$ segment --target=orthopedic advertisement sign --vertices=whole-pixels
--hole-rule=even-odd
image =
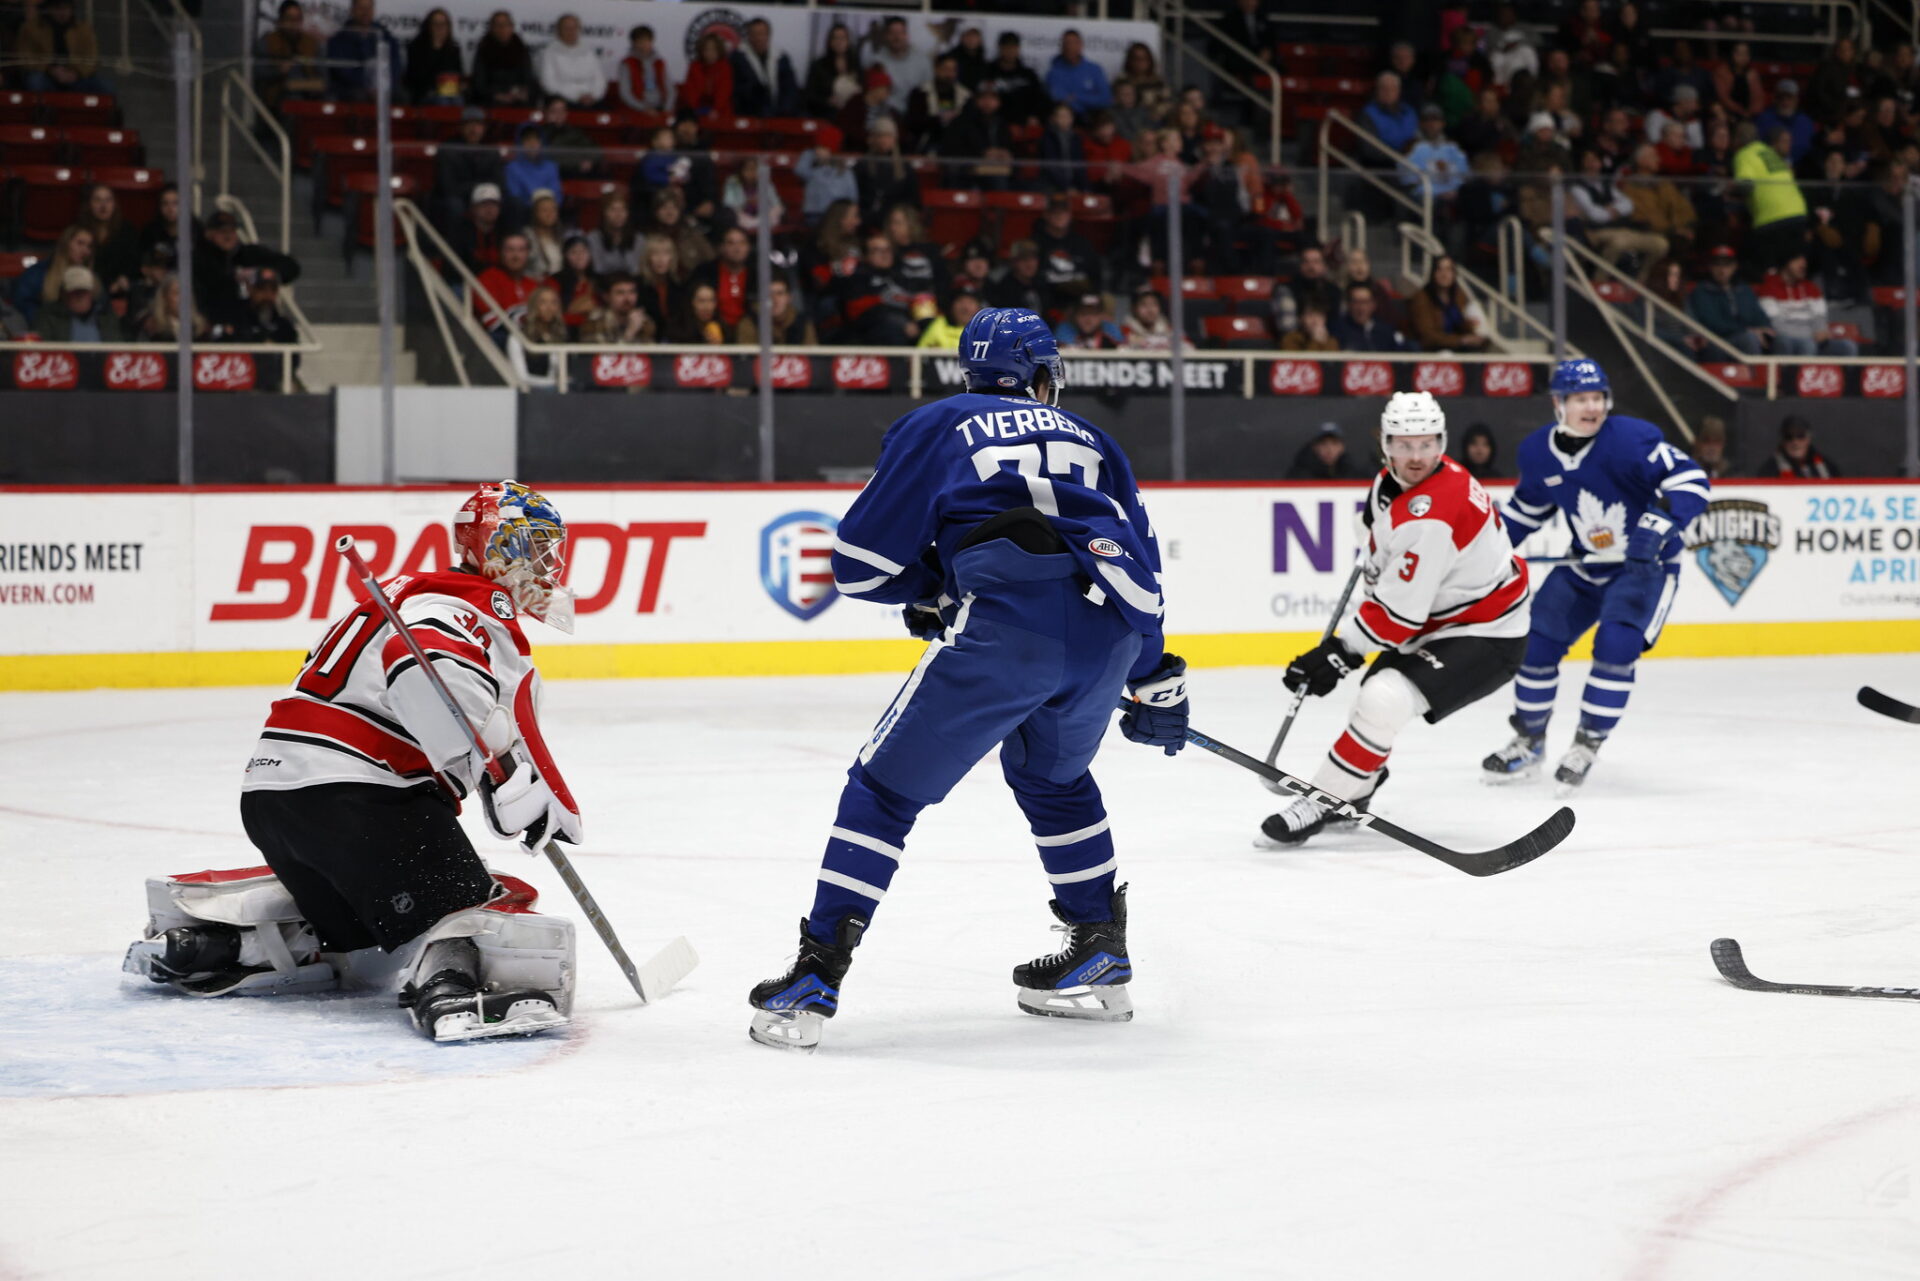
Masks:
[[[382,576],[447,566],[451,516],[465,488],[244,490],[9,491],[0,555],[0,688],[59,688],[114,684],[275,684],[355,596],[332,541],[348,533]],[[829,557],[838,522],[859,492],[855,487],[599,488],[548,487],[571,527],[568,580],[577,597],[575,635],[527,624],[549,676],[744,674],[903,670],[918,652],[893,609],[840,598],[833,588]],[[1920,650],[1920,486],[1912,484],[1746,484],[1716,486],[1713,506],[1687,531],[1681,590],[1659,652],[1674,655]],[[1163,552],[1170,634],[1195,664],[1278,663],[1324,625],[1352,563],[1362,485],[1152,485],[1146,494]],[[1624,513],[1592,512],[1590,536],[1617,516],[1624,545]],[[1527,550],[1554,555],[1556,534],[1545,530]]]

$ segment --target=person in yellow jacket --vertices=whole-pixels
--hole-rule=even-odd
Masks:
[[[76,18],[72,0],[46,0],[37,16],[31,17],[20,27],[15,52],[25,70],[25,88],[32,92],[75,92],[111,94],[113,88],[98,76],[98,43],[90,24]]]
[[[1739,148],[1733,159],[1733,176],[1748,185],[1749,210],[1754,228],[1754,247],[1763,269],[1780,266],[1790,251],[1805,245],[1809,224],[1807,203],[1795,180],[1791,164],[1792,132],[1786,126],[1776,126],[1765,139],[1757,139]]]
[[[917,348],[935,350],[957,350],[960,337],[967,324],[982,307],[978,296],[965,292],[956,294],[944,315],[937,315],[930,321],[916,344]]]

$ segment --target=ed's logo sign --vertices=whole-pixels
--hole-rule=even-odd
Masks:
[[[762,529],[760,544],[761,584],[775,603],[801,621],[808,621],[825,611],[837,597],[830,562],[838,518],[817,511],[800,511],[778,516]]]

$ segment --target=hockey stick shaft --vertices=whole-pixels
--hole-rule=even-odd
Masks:
[[[1282,746],[1307,697],[1307,687],[1303,684],[1294,694],[1288,712],[1273,741],[1264,761],[1270,766],[1275,765]],[[1363,563],[1357,559],[1321,638],[1323,644],[1332,637],[1345,613],[1347,605],[1362,573]],[[1277,793],[1284,791],[1277,783],[1263,780],[1268,789]]]
[[[508,773],[485,743],[380,586],[378,580],[358,552],[350,535],[341,535],[334,548],[343,557],[389,625],[404,645],[476,752],[485,762],[486,772],[496,785],[508,779]],[[635,965],[620,942],[612,926],[556,842],[548,840],[542,849],[644,1005],[650,999]]]
[[[1752,974],[1746,963],[1739,943],[1730,937],[1712,941],[1711,955],[1717,971],[1731,984],[1744,990],[1873,999],[1920,1001],[1920,988],[1908,988],[1780,983],[1762,979]]]

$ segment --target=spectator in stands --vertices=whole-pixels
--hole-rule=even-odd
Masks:
[[[690,62],[676,98],[677,110],[697,117],[728,116],[734,114],[733,93],[733,69],[724,44],[716,32],[709,31],[699,37],[694,57]]]
[[[1362,110],[1361,121],[1376,138],[1395,152],[1404,152],[1418,134],[1418,119],[1416,113],[1403,99],[1400,77],[1391,71],[1383,71],[1376,77],[1373,97]],[[1366,163],[1373,164],[1375,157],[1362,157]]]
[[[559,166],[563,179],[595,177],[600,171],[600,153],[591,135],[571,122],[568,101],[558,96],[550,96],[542,112],[542,131],[544,151]]]
[[[1135,102],[1126,105],[1141,112],[1140,129],[1129,134],[1124,127],[1127,122],[1116,117],[1124,136],[1136,141],[1139,133],[1149,129],[1171,105],[1172,90],[1158,68],[1154,49],[1146,43],[1132,42],[1126,51],[1121,75],[1113,81],[1116,110],[1120,105],[1118,97],[1122,85],[1132,86]]]
[[[681,307],[690,269],[680,262],[674,240],[664,236],[649,236],[644,242],[641,267],[638,277],[638,296],[649,315],[663,320],[677,314]]]
[[[842,132],[844,149],[848,152],[865,152],[869,146],[869,133],[882,121],[890,122],[897,134],[901,118],[890,104],[893,88],[890,75],[884,67],[870,66],[865,70],[862,96],[848,101],[842,108],[837,122]]]
[[[625,273],[615,273],[606,281],[606,303],[581,329],[581,341],[590,343],[628,345],[652,342],[656,336],[657,326],[651,315],[640,305],[640,285],[633,276]],[[668,244],[667,251],[670,257],[672,247]]]
[[[181,288],[178,274],[170,274],[165,277],[156,291],[147,311],[137,321],[137,342],[176,342],[179,336],[181,307]],[[189,324],[195,339],[207,337],[211,331],[207,321],[196,304]]]
[[[546,95],[564,97],[569,103],[585,108],[597,107],[607,94],[608,80],[597,52],[581,40],[581,20],[573,13],[562,13],[555,25],[555,38],[540,50],[536,64],[536,76]]]
[[[1706,329],[1739,351],[1748,355],[1761,355],[1773,331],[1752,290],[1734,277],[1738,256],[1730,246],[1718,245],[1709,252],[1709,278],[1697,284],[1687,299],[1687,312]],[[1700,357],[1707,361],[1724,359],[1724,352],[1708,344],[1700,350]]]
[[[1581,0],[1578,5],[1562,24],[1556,38],[1556,46],[1568,54],[1573,64],[1596,80],[1596,89],[1602,101],[1610,100],[1614,70],[1611,58],[1612,32],[1602,18],[1600,0]]]
[[[256,57],[255,88],[264,103],[275,112],[283,101],[319,99],[325,95],[326,81],[318,65],[322,50],[320,42],[305,26],[304,10],[299,0],[282,0],[275,26],[262,35]]]
[[[1817,121],[1831,120],[1843,113],[1851,101],[1860,99],[1864,80],[1855,44],[1851,38],[1843,36],[1834,42],[1827,54],[1816,65],[1808,86],[1806,107],[1809,114]]]
[[[463,110],[457,143],[441,144],[435,157],[434,201],[442,212],[442,226],[451,226],[470,205],[474,191],[483,183],[498,191],[505,179],[504,165],[496,148],[486,144],[487,120],[485,108],[470,105]]]
[[[998,270],[988,286],[987,301],[990,306],[1022,308],[1044,314],[1049,307],[1049,293],[1040,274],[1041,259],[1036,245],[1030,240],[1022,240],[1011,246],[1009,263]]]
[[[885,70],[889,77],[888,105],[895,114],[903,114],[907,108],[909,95],[914,87],[931,78],[931,62],[927,53],[913,46],[907,21],[902,17],[894,16],[886,19],[879,30],[877,43],[870,51],[867,62],[869,69],[877,67]]]
[[[1209,55],[1226,73],[1243,82],[1251,83],[1260,75],[1273,73],[1272,57],[1273,37],[1270,22],[1262,10],[1262,0],[1235,0],[1233,6],[1215,20],[1220,33],[1209,38]]]
[[[1340,350],[1340,343],[1330,332],[1327,313],[1317,304],[1301,310],[1299,326],[1281,335],[1279,342],[1280,350],[1292,352],[1332,352]]]
[[[1356,247],[1347,251],[1341,274],[1341,292],[1338,297],[1343,301],[1348,288],[1355,284],[1361,284],[1372,290],[1376,304],[1376,314],[1393,329],[1404,329],[1404,317],[1397,292],[1387,279],[1377,274],[1365,248]],[[1324,309],[1330,324],[1338,314],[1338,306]]]
[[[1731,467],[1727,454],[1727,430],[1724,420],[1714,415],[1707,415],[1702,418],[1689,453],[1712,481],[1720,480],[1730,475]]]
[[[530,271],[530,243],[524,233],[509,233],[501,240],[500,262],[479,275],[478,283],[482,291],[503,311],[511,313],[523,307],[536,289],[553,282]],[[499,315],[479,294],[473,300],[475,314],[503,347],[506,334]]]
[[[1713,72],[1714,100],[1733,122],[1752,118],[1765,104],[1765,97],[1758,71],[1754,68],[1750,43],[1742,39],[1733,43],[1727,59],[1716,66]]]
[[[1419,53],[1411,42],[1397,39],[1390,45],[1386,70],[1391,72],[1400,80],[1400,100],[1416,114],[1428,99],[1428,75],[1421,65]]]
[[[1679,121],[1669,120],[1665,126],[1659,143],[1653,145],[1661,167],[1661,172],[1677,176],[1688,176],[1700,171],[1695,157],[1709,148],[1705,147],[1695,148],[1687,144],[1684,126]],[[1725,121],[1716,121],[1708,126],[1707,135],[1710,146],[1714,129],[1725,130]]]
[[[1686,192],[1702,223],[1711,227],[1727,226],[1732,208],[1730,201],[1737,189],[1732,179],[1734,158],[1737,154],[1733,128],[1724,118],[1710,124],[1707,130],[1707,145],[1694,153],[1690,174],[1711,180],[1690,185]],[[1667,161],[1667,152],[1661,149],[1663,171]],[[1751,124],[1744,124],[1745,129],[1752,130]]]
[[[1138,350],[1171,350],[1174,334],[1163,296],[1149,285],[1142,285],[1134,292],[1128,316],[1122,327],[1124,348]],[[1191,340],[1183,339],[1183,347],[1192,347]]]
[[[1111,111],[1097,111],[1090,117],[1088,133],[1083,142],[1087,165],[1085,184],[1090,190],[1108,192],[1120,180],[1123,167],[1133,161],[1133,148],[1127,139],[1119,136]]]
[[[1496,20],[1485,40],[1495,88],[1507,89],[1514,84],[1516,76],[1522,77],[1529,86],[1541,71],[1538,55],[1530,32],[1520,24],[1515,6],[1509,2],[1498,5]]]
[[[194,248],[193,267],[195,302],[213,325],[230,332],[238,327],[253,278],[262,269],[275,271],[279,284],[293,284],[302,273],[298,260],[258,243],[244,244],[240,240],[238,219],[231,213],[220,209],[207,218],[204,236]]]
[[[861,267],[838,281],[838,300],[843,323],[842,338],[848,345],[909,346],[917,339],[922,325],[912,317],[912,297],[896,276],[893,243],[885,234],[876,233],[866,237]]]
[[[980,239],[971,242],[961,251],[959,264],[948,284],[949,292],[967,292],[984,299],[994,267],[994,248]]]
[[[1859,355],[1858,344],[1848,338],[1835,336],[1829,326],[1827,302],[1819,284],[1810,278],[1806,252],[1792,252],[1777,270],[1768,273],[1754,292],[1774,334],[1771,346],[1773,354],[1791,356],[1853,357]]]
[[[56,301],[41,311],[36,326],[39,337],[47,342],[114,342],[124,340],[119,320],[110,307],[104,306],[104,296],[93,273],[87,267],[73,266],[63,270],[58,282],[59,295]]]
[[[989,60],[985,50],[984,36],[980,27],[976,25],[963,29],[956,43],[945,54],[956,59],[958,81],[971,95],[985,75]]]
[[[1130,144],[1136,153],[1153,145],[1159,126],[1159,115],[1140,106],[1137,87],[1123,79],[1113,84],[1114,103],[1110,111],[1117,135]]]
[[[861,93],[863,72],[857,48],[844,23],[835,22],[828,32],[826,52],[810,63],[803,94],[807,113],[818,118],[835,119],[846,103]]]
[[[620,104],[630,111],[660,114],[667,112],[673,96],[665,62],[656,52],[654,30],[642,23],[630,29],[630,53],[621,61],[615,83]]]
[[[1844,159],[1838,153],[1827,153],[1823,181],[1804,190],[1810,210],[1808,247],[1816,254],[1816,277],[1822,280],[1830,301],[1840,303],[1867,297],[1866,271],[1859,244],[1863,213],[1871,200],[1872,188],[1865,189],[1846,179]]]
[[[1615,100],[1638,108],[1648,100],[1648,91],[1659,68],[1659,62],[1651,34],[1642,18],[1639,5],[1630,0],[1625,0],[1616,12],[1610,27],[1612,38],[1611,61],[1616,73]]]
[[[1040,274],[1049,294],[1049,310],[1062,311],[1075,299],[1085,294],[1102,292],[1104,285],[1102,260],[1098,252],[1086,238],[1073,229],[1073,206],[1071,198],[1062,192],[1049,197],[1044,214],[1034,228],[1033,242],[1041,263]]]
[[[716,292],[711,285],[695,281],[687,291],[681,311],[668,321],[662,341],[674,344],[703,345],[721,345],[732,341],[732,329],[720,318]]]
[[[1228,155],[1228,137],[1215,125],[1203,142],[1201,159],[1188,192],[1204,232],[1204,243],[1187,246],[1190,253],[1205,250],[1207,270],[1215,274],[1246,273],[1265,274],[1273,271],[1271,244],[1254,214],[1255,202],[1242,170]]]
[[[756,117],[791,117],[801,114],[802,100],[801,89],[791,61],[786,54],[771,50],[771,25],[763,18],[755,17],[746,24],[744,41],[731,55],[733,70],[733,109],[738,114]]]
[[[593,270],[605,276],[618,272],[634,273],[639,269],[640,239],[632,218],[630,199],[620,192],[612,192],[603,196],[600,203],[598,225],[584,239],[590,251]]]
[[[1055,335],[1060,347],[1087,350],[1117,350],[1124,342],[1121,329],[1106,317],[1104,302],[1100,295],[1090,293],[1080,297],[1068,317],[1056,327]]]
[[[714,250],[708,238],[689,220],[686,199],[678,189],[668,188],[655,193],[649,211],[649,218],[644,230],[649,238],[664,237],[674,245],[678,264],[681,272],[689,272],[714,257]]]
[[[263,268],[256,272],[248,286],[246,303],[237,323],[229,332],[233,341],[252,344],[263,343],[293,345],[298,343],[299,337],[295,326],[281,305],[281,282],[277,273],[271,268]]]
[[[1447,120],[1456,126],[1473,113],[1479,95],[1484,91],[1493,92],[1492,73],[1485,55],[1479,50],[1477,30],[1463,23],[1452,31],[1448,52],[1440,63],[1432,101],[1442,107]]]
[[[989,67],[981,86],[991,82],[997,86],[1001,99],[1001,107],[1012,124],[1037,124],[1045,103],[1045,96],[1039,76],[1023,62],[1021,39],[1016,32],[1006,31],[998,38],[996,59]]]
[[[459,44],[454,38],[451,18],[446,9],[436,7],[428,12],[417,35],[408,45],[404,83],[407,100],[418,105],[456,105],[464,102],[466,89],[465,69]]]
[[[1365,285],[1356,283],[1346,289],[1346,310],[1330,322],[1329,331],[1343,350],[1358,352],[1396,352],[1409,350],[1408,343],[1399,331],[1388,325],[1378,314],[1376,298],[1372,289]]]
[[[1502,474],[1497,463],[1497,443],[1490,429],[1483,423],[1474,423],[1469,426],[1462,438],[1460,448],[1460,462],[1476,480],[1502,479]]]
[[[766,193],[766,204],[763,209],[759,183],[761,162],[757,156],[749,155],[743,158],[738,169],[728,177],[723,188],[722,203],[730,212],[734,224],[752,234],[756,233],[764,216],[770,228],[778,228],[785,219],[785,210],[776,188],[769,184]]]
[[[899,204],[918,205],[920,199],[917,175],[900,149],[898,124],[892,118],[883,117],[872,123],[867,132],[867,154],[856,163],[855,172],[863,218],[878,225],[887,210]]]
[[[915,299],[933,299],[946,292],[945,265],[938,247],[928,242],[919,209],[910,203],[898,203],[888,208],[880,222],[881,229],[894,244],[895,273]]]
[[[938,152],[942,133],[959,115],[972,95],[959,81],[959,62],[952,53],[944,53],[935,60],[933,78],[912,90],[905,119],[912,150],[919,154]]]
[[[1462,119],[1454,128],[1453,135],[1463,151],[1470,157],[1508,147],[1517,147],[1518,139],[1516,131],[1504,112],[1498,91],[1488,87],[1477,95],[1474,111]]]
[[[684,199],[686,212],[703,223],[711,223],[715,217],[720,190],[716,165],[711,155],[698,116],[683,111],[674,122],[673,144],[679,154],[677,158],[686,160],[684,175],[676,168],[675,183]]]
[[[1330,421],[1322,424],[1314,436],[1299,449],[1284,479],[1320,481],[1363,479],[1368,474],[1348,454],[1341,430],[1337,424]]]
[[[467,215],[454,228],[449,238],[451,246],[470,272],[477,276],[500,262],[502,194],[498,184],[483,181],[473,187],[468,204]]]
[[[974,294],[962,292],[954,295],[946,312],[932,319],[916,343],[917,349],[956,351],[959,340],[967,324],[982,307],[981,299]]]
[[[1067,102],[1056,102],[1049,112],[1047,126],[1040,139],[1040,181],[1043,188],[1053,192],[1083,189],[1086,184],[1084,143],[1075,128],[1074,109]]]
[[[562,186],[558,164],[544,154],[544,143],[539,126],[531,123],[521,126],[518,135],[518,151],[504,168],[504,190],[510,223],[523,222],[530,208],[534,193],[541,190],[556,191]]]
[[[1588,147],[1580,153],[1581,174],[1569,187],[1570,213],[1580,218],[1587,241],[1608,263],[1618,268],[1629,256],[1638,260],[1639,278],[1644,282],[1656,261],[1669,252],[1669,242],[1640,223],[1637,207],[1624,188],[1602,173],[1599,155]],[[1421,329],[1416,319],[1416,333]]]
[[[13,52],[24,70],[24,87],[31,92],[70,92],[108,94],[114,90],[98,74],[98,46],[94,31],[88,23],[77,19],[72,0],[44,0],[36,16],[30,16],[20,27]]]
[[[181,203],[177,185],[169,181],[160,190],[155,216],[142,230],[139,243],[143,258],[158,243],[178,244]],[[191,220],[190,233],[198,239],[203,230],[200,219]]]
[[[1640,278],[1643,283],[1649,279],[1653,265],[1668,252],[1684,258],[1691,256],[1698,216],[1693,206],[1675,182],[1662,176],[1664,166],[1658,149],[1644,144],[1636,154],[1633,169],[1620,177],[1618,185],[1631,202],[1633,209],[1632,222],[1651,237],[1665,242],[1668,250],[1654,254],[1651,241],[1644,242],[1640,251],[1647,256]]]
[[[531,193],[528,221],[523,229],[530,243],[529,271],[536,276],[553,276],[563,267],[565,231],[561,224],[558,198],[554,192],[543,188]]]
[[[1740,149],[1735,156],[1734,177],[1748,184],[1749,215],[1753,231],[1753,250],[1759,262],[1766,264],[1782,262],[1788,252],[1805,245],[1809,220],[1807,203],[1797,184],[1789,157],[1793,142],[1790,127],[1775,124],[1771,132]]]
[[[770,283],[768,294],[771,319],[771,340],[774,346],[818,346],[819,340],[815,324],[798,309],[793,285],[785,276],[775,275]],[[740,343],[752,345],[759,343],[758,314],[755,308],[742,319],[737,338]]]
[[[1427,177],[1426,187],[1439,207],[1436,211],[1450,217],[1455,197],[1467,179],[1468,161],[1460,147],[1446,137],[1444,131],[1444,110],[1436,103],[1430,102],[1420,109],[1419,133],[1408,154],[1408,160],[1413,170],[1400,170],[1400,180],[1417,200],[1422,194],[1421,185],[1414,171]]]
[[[1546,115],[1554,120],[1557,132],[1562,138],[1578,139],[1584,132],[1584,116],[1578,109],[1569,105],[1571,92],[1565,81],[1542,81],[1542,87],[1535,100],[1536,113]],[[1556,50],[1550,57],[1551,62],[1565,59],[1564,52]]]
[[[1046,80],[1047,91],[1054,102],[1067,104],[1078,118],[1084,118],[1090,111],[1111,107],[1112,93],[1105,72],[1099,65],[1085,57],[1083,36],[1076,30],[1069,27],[1061,36],[1060,50],[1051,63]]]
[[[806,250],[802,263],[807,277],[824,297],[831,289],[836,280],[851,274],[859,268],[861,251],[859,232],[861,221],[857,199],[838,199],[821,214],[816,233]]]
[[[562,310],[560,295],[553,286],[540,286],[528,297],[525,314],[517,321],[528,342],[535,345],[567,342],[570,336]],[[507,337],[506,350],[510,364],[518,380],[530,389],[545,390],[557,387],[555,364],[557,357],[547,352],[530,352],[517,335]]]
[[[576,233],[568,237],[562,251],[561,266],[552,276],[566,324],[576,330],[588,322],[603,304],[604,276],[596,270],[595,260],[588,239]]]
[[[1341,288],[1333,278],[1323,249],[1317,245],[1309,245],[1302,249],[1291,290],[1296,306],[1296,314],[1310,305],[1317,305],[1330,316],[1338,312],[1342,296]]]
[[[1283,280],[1276,280],[1269,292],[1268,304],[1270,313],[1270,328],[1274,334],[1289,334],[1300,326],[1300,307],[1289,285]]]
[[[123,294],[138,270],[139,250],[136,234],[120,219],[117,198],[112,188],[104,184],[96,184],[90,187],[74,224],[85,229],[93,238],[93,269],[107,295]]]
[[[1677,37],[1669,48],[1665,62],[1654,78],[1652,97],[1655,102],[1672,103],[1674,90],[1681,85],[1690,85],[1703,103],[1713,96],[1712,77],[1695,60],[1691,41]]]
[[[1780,445],[1773,455],[1761,466],[1756,475],[1763,478],[1789,478],[1828,480],[1838,478],[1839,472],[1812,444],[1810,422],[1801,415],[1791,414],[1782,419]]]
[[[727,229],[721,236],[717,257],[695,269],[691,278],[693,284],[710,286],[714,291],[719,322],[731,333],[735,330],[744,316],[753,309],[758,290],[755,265],[752,261],[752,243],[745,232],[736,227]]]
[[[1776,130],[1783,128],[1789,132],[1791,141],[1786,154],[1795,165],[1812,149],[1818,127],[1814,120],[1800,110],[1799,85],[1792,79],[1781,79],[1775,86],[1771,105],[1758,113],[1754,118],[1759,137],[1770,146]]]
[[[1604,112],[1588,146],[1600,156],[1603,172],[1610,176],[1631,165],[1637,148],[1646,139],[1637,135],[1633,128],[1630,115],[1623,107],[1613,107]]]
[[[1497,237],[1499,225],[1518,208],[1517,195],[1510,183],[1506,164],[1497,150],[1475,153],[1472,162],[1473,174],[1456,198],[1455,211],[1461,250],[1465,261],[1478,269],[1498,265]]]
[[[1444,254],[1434,258],[1428,282],[1409,299],[1408,309],[1409,319],[1416,340],[1423,349],[1431,351],[1447,350],[1474,351],[1486,350],[1490,344],[1484,317],[1478,305],[1458,282],[1454,259]]]
[[[530,105],[537,90],[532,53],[517,32],[511,14],[503,9],[491,14],[487,32],[476,45],[468,88],[472,102],[483,107],[513,107]]]
[[[142,259],[137,273],[130,281],[124,296],[124,309],[116,308],[117,313],[130,324],[149,310],[154,296],[168,275],[172,273],[176,262],[175,248],[165,241],[153,245]]]
[[[961,188],[978,186],[1003,190],[1011,172],[1012,142],[1009,124],[1001,109],[1001,94],[996,80],[986,79],[956,118],[942,133],[936,152],[945,159],[987,160],[985,165],[949,165],[945,169],[947,186]]]
[[[1897,98],[1889,94],[1876,98],[1873,104],[1872,113],[1863,130],[1865,147],[1870,161],[1883,162],[1893,156],[1897,150],[1915,137],[1914,123],[1903,114],[1901,104]]]
[[[384,42],[389,54],[389,65],[396,88],[403,83],[405,66],[403,49],[383,24],[376,20],[374,0],[351,0],[348,19],[326,42],[326,56],[328,63],[328,97],[338,101],[370,101],[375,95],[374,68],[378,49]]]

